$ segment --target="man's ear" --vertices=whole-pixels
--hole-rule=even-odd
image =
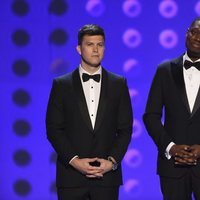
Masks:
[[[81,55],[81,50],[80,45],[77,45],[76,49],[79,54]]]

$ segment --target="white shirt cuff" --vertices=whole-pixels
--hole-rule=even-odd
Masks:
[[[176,144],[174,142],[170,142],[166,149],[165,154],[166,158],[169,159],[172,157],[169,152],[172,146]]]
[[[73,161],[71,160],[75,160],[73,159],[78,158],[78,155],[74,156],[69,162],[69,164]]]

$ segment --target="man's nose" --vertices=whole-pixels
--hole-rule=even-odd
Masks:
[[[200,41],[200,35],[199,33],[196,37],[196,40]]]
[[[94,45],[93,51],[96,52],[98,52],[98,46],[96,45]]]

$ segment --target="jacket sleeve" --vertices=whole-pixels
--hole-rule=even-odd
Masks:
[[[65,120],[64,119],[63,97],[63,93],[60,82],[54,79],[48,103],[46,115],[46,127],[47,137],[54,149],[58,155],[59,160],[64,164],[67,165],[71,159],[72,158],[76,155],[75,151],[69,142],[65,133],[66,127],[67,125]]]
[[[168,134],[167,133],[163,125],[162,120],[164,104],[163,92],[164,92],[163,88],[165,83],[164,82],[163,76],[165,72],[162,68],[158,68],[152,82],[147,101],[145,112],[143,116],[143,120],[148,133],[150,135],[157,147],[159,152],[164,155],[166,149],[168,145],[172,140]]]
[[[125,79],[123,79],[122,89],[121,89],[119,105],[118,109],[117,136],[109,154],[110,156],[114,157],[117,163],[120,163],[124,156],[127,150],[129,144],[131,140],[132,131],[133,121],[133,115],[131,101],[129,93],[127,84]]]

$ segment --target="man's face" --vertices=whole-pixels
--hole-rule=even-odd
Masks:
[[[84,67],[98,67],[100,64],[102,59],[103,59],[105,47],[104,44],[104,40],[103,36],[99,35],[89,36],[90,35],[85,35],[81,44],[82,45],[78,45],[77,48],[78,53],[81,55],[82,61],[82,65],[84,65]]]
[[[188,30],[186,36],[186,47],[188,51],[191,55],[191,56],[195,57],[199,57],[200,59],[200,21],[196,21]]]

